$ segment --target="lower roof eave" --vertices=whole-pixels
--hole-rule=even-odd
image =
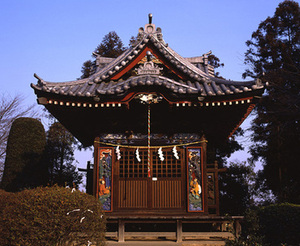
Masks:
[[[38,98],[38,103],[44,105],[54,103],[58,105],[64,106],[68,106],[73,105],[73,106],[84,105],[89,105],[89,107],[97,107],[102,104],[124,104],[128,105],[129,102],[134,99],[136,94],[147,93],[158,93],[149,91],[141,91],[143,92],[135,91],[131,92],[113,96],[109,95],[105,95],[92,97],[86,97],[64,96],[59,95],[55,94],[38,92],[37,94]],[[257,91],[241,93],[240,94],[232,95],[209,96],[200,94],[178,94],[163,92],[157,92],[160,94],[171,104],[184,103],[203,104],[222,103],[226,106],[226,102],[232,102],[250,100],[255,100],[256,103],[261,96],[262,96],[263,90],[257,90]]]

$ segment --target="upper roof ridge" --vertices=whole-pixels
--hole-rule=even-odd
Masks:
[[[149,18],[149,23],[144,26],[144,28],[142,27],[139,28],[139,32],[137,36],[137,40],[136,42],[132,44],[132,46],[136,46],[136,44],[143,40],[146,36],[154,35],[157,39],[165,44],[164,40],[163,39],[162,29],[159,27],[156,28],[155,24],[152,24],[152,18],[153,16],[150,12],[148,16]]]

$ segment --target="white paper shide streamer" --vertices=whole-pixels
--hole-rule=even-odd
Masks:
[[[172,150],[173,152],[174,157],[178,160],[179,158],[178,153],[175,145]]]
[[[160,161],[164,161],[164,157],[163,152],[161,146],[158,150],[158,154],[160,159]]]
[[[137,162],[141,162],[140,156],[139,153],[139,148],[137,148],[135,152],[136,155],[136,159],[139,161]]]
[[[116,147],[117,160],[120,160],[121,158],[121,154],[119,146]]]

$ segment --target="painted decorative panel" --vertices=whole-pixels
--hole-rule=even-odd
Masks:
[[[203,212],[203,194],[202,190],[203,184],[203,179],[202,158],[201,147],[189,147],[191,148],[187,148],[187,154],[188,170],[187,175],[188,173],[188,211],[191,212]]]
[[[112,162],[113,148],[99,148],[98,151],[98,159],[99,157],[98,163],[99,167],[98,180],[98,197],[105,211],[111,211],[112,209],[112,205],[111,207],[112,201],[112,193],[111,195],[112,187]]]

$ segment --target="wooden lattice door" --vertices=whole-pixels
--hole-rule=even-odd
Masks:
[[[151,149],[150,156],[150,169],[151,177],[148,177],[148,153],[147,149],[140,149],[139,151],[140,161],[137,160],[135,153],[136,149],[131,149],[125,148],[121,150],[121,159],[116,162],[114,180],[115,187],[114,192],[114,208],[117,210],[128,210],[132,209],[137,210],[168,210],[172,209],[177,210],[181,210],[185,209],[185,202],[184,204],[186,186],[184,152],[178,148],[179,159],[175,159],[172,149],[163,149],[164,159],[163,161],[160,160],[157,149]]]

